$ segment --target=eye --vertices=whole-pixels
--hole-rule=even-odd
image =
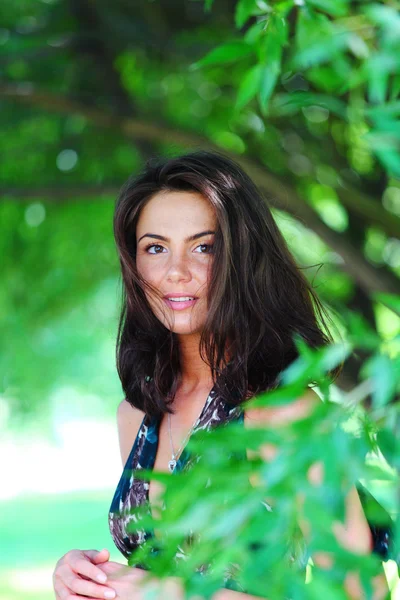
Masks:
[[[201,251],[200,253],[209,254],[207,253],[212,253],[213,245],[211,244],[199,244],[201,245],[197,246],[195,250],[196,250],[199,248],[206,249],[205,251]]]
[[[158,244],[152,244],[147,246],[146,245],[145,251],[149,253],[150,254],[155,254],[162,253],[163,248],[164,247]],[[150,249],[155,249],[154,251],[150,251]],[[160,252],[156,249],[161,249],[161,252]]]

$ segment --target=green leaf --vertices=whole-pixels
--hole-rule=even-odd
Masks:
[[[349,4],[350,0],[307,0],[307,4],[312,5],[319,9],[324,11],[329,14],[335,17],[342,17],[347,15],[349,10]]]
[[[398,10],[394,7],[381,5],[377,3],[373,3],[372,5],[363,7],[363,11],[368,17],[372,21],[386,30],[387,32],[392,34],[395,39],[400,35],[400,16]]]
[[[397,295],[385,293],[375,292],[373,295],[374,299],[380,302],[392,310],[400,316],[400,295]]]
[[[379,107],[374,106],[366,110],[366,115],[372,118],[380,119],[388,116],[395,117],[400,117],[400,100],[395,101],[391,102],[377,106]]]
[[[205,66],[230,63],[249,56],[253,53],[253,48],[248,44],[239,39],[235,41],[232,41],[215,48],[204,57],[195,63],[192,64],[190,68],[193,70]]]
[[[283,47],[287,44],[288,38],[288,28],[286,19],[282,16],[276,13],[271,15],[266,24],[264,35],[260,42],[259,55],[260,62],[268,62],[281,59]]]
[[[395,394],[397,381],[396,372],[396,361],[383,354],[377,354],[371,358],[363,365],[362,372],[365,375],[372,377],[374,384],[373,386],[372,397],[373,404],[376,409],[379,409],[391,401]]]
[[[248,71],[245,76],[240,85],[235,106],[235,110],[239,111],[256,95],[259,90],[260,86],[261,79],[261,75],[263,67],[261,65],[257,64]]]
[[[293,53],[289,64],[290,68],[297,69],[307,68],[331,61],[338,53],[346,51],[351,41],[352,34],[327,18],[324,14],[315,14],[307,11],[300,11],[299,14],[296,32],[296,48],[293,48]]]
[[[377,434],[377,442],[379,447],[389,464],[393,464],[396,460],[397,456],[398,441],[392,431],[388,429],[381,429]]]
[[[381,104],[385,102],[388,90],[389,76],[397,70],[400,66],[396,56],[388,52],[376,52],[370,56],[363,66],[363,70],[368,73],[368,97],[370,102]]]
[[[400,93],[400,73],[398,74],[393,76],[392,80],[392,84],[389,98],[391,101],[396,99],[399,97]]]
[[[398,151],[389,148],[385,149],[381,149],[373,148],[373,152],[384,166],[387,171],[389,175],[400,178],[400,154]]]
[[[342,584],[332,581],[328,581],[320,572],[316,571],[311,582],[307,587],[307,600],[320,600],[324,597],[324,600],[347,600],[348,598]]]
[[[277,80],[280,73],[280,61],[273,61],[264,67],[263,67],[261,75],[261,81],[259,97],[260,101],[261,108],[264,114],[266,114],[268,110],[268,106],[270,98],[273,92],[276,85]]]
[[[345,309],[343,315],[345,319],[347,334],[347,338],[359,348],[363,348],[372,351],[378,348],[380,344],[380,339],[378,335],[370,325],[366,318],[361,314]]]
[[[264,36],[261,41],[259,51],[260,62],[265,63],[262,69],[259,96],[261,109],[264,114],[267,113],[269,101],[274,90],[281,71],[281,60],[283,47],[287,44],[288,34],[287,20],[284,17],[274,12],[270,17],[267,23]]]
[[[258,42],[261,35],[262,35],[265,28],[265,23],[264,21],[260,21],[249,27],[249,28],[244,35],[243,38],[245,42],[251,45],[253,45]]]
[[[315,94],[308,92],[299,91],[289,94],[280,94],[275,95],[272,104],[275,113],[284,115],[287,114],[294,114],[300,111],[303,107],[314,106],[320,106],[329,110],[329,111],[343,119],[347,119],[347,113],[346,104],[340,100],[334,97],[322,94]]]
[[[235,24],[237,28],[241,28],[246,22],[249,18],[251,16],[255,13],[257,14],[257,4],[256,0],[240,0],[237,4],[235,10]]]

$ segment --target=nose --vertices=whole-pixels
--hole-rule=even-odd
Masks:
[[[180,254],[174,254],[171,258],[166,277],[168,281],[173,283],[177,283],[181,281],[191,281],[191,274],[188,262],[184,256]]]

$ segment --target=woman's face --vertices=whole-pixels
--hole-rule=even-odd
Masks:
[[[141,210],[136,229],[137,251],[137,269],[142,278],[157,290],[156,294],[145,288],[146,296],[155,315],[167,328],[178,334],[201,333],[207,314],[207,290],[213,255],[214,234],[217,226],[215,211],[207,199],[197,192],[174,191],[157,193]]]

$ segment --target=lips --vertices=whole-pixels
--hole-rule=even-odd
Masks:
[[[170,294],[166,296],[165,295],[164,300],[167,305],[174,310],[183,310],[191,307],[194,305],[198,298],[193,296],[190,296],[186,294]]]
[[[181,291],[183,292],[173,292],[165,294],[164,298],[168,298],[189,297],[196,298],[193,294],[189,294],[188,292]]]

